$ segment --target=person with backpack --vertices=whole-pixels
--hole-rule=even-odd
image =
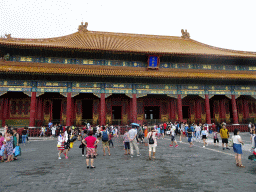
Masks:
[[[149,140],[149,158],[151,161],[151,152],[153,152],[153,154],[152,158],[155,159],[156,148],[157,144],[157,140],[156,133],[154,129],[155,128],[151,128],[151,130],[148,134],[147,137]]]
[[[103,130],[101,134],[102,136],[102,142],[103,152],[103,156],[106,156],[105,148],[109,149],[108,150],[109,156],[111,155],[110,152],[109,141],[108,143],[109,139],[109,134],[105,127],[106,126],[103,126]]]

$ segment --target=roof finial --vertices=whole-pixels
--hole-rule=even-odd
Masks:
[[[79,24],[78,32],[79,30],[79,32],[82,31],[80,32],[84,31],[84,32],[88,31],[87,26],[88,28],[88,22],[83,23],[82,21],[80,26]]]
[[[183,30],[185,29],[181,29],[182,37],[182,38],[186,39],[190,39],[190,35],[187,31],[187,29]]]
[[[11,37],[12,39],[11,34],[5,34],[5,35],[7,39],[11,39]]]

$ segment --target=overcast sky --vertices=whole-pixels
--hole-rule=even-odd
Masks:
[[[10,33],[12,37],[23,38],[46,38],[64,36],[76,32],[82,20],[88,22],[88,30],[95,31],[102,31],[128,33],[161,35],[174,36],[181,36],[181,29],[187,29],[190,34],[191,38],[202,43],[222,48],[256,52],[256,29],[255,25],[256,13],[255,8],[256,0],[155,0],[60,0],[0,0],[0,37]]]

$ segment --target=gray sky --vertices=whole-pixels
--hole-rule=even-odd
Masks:
[[[0,0],[0,36],[11,33],[12,37],[23,38],[46,38],[64,36],[76,32],[82,20],[88,22],[88,30],[95,31],[102,31],[128,33],[161,35],[174,36],[181,36],[181,29],[187,29],[192,39],[213,46],[230,49],[256,52],[256,29],[255,24],[256,12],[255,10],[256,0],[171,0],[75,0]]]

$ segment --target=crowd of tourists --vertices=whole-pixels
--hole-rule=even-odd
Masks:
[[[0,161],[3,162],[10,162],[18,159],[16,158],[21,155],[20,143],[22,143],[25,147],[26,140],[29,141],[28,136],[28,128],[25,127],[20,134],[17,132],[17,128],[8,127],[8,125],[7,124],[4,128],[4,134],[0,133]]]
[[[177,148],[179,142],[182,143],[182,139],[187,138],[190,147],[193,147],[193,142],[202,142],[202,147],[205,148],[208,144],[209,139],[208,137],[211,133],[212,135],[214,146],[219,146],[219,136],[222,142],[221,146],[223,150],[230,150],[231,146],[235,154],[235,159],[237,167],[244,167],[241,156],[242,154],[242,146],[244,143],[241,138],[238,128],[234,130],[234,136],[231,137],[225,123],[222,123],[220,129],[213,124],[211,127],[206,124],[191,124],[180,122],[170,122],[166,123],[155,125],[149,127],[145,125],[141,126],[127,126],[122,134],[122,138],[125,152],[124,155],[129,155],[134,158],[134,149],[137,156],[141,156],[139,148],[139,143],[146,142],[148,145],[149,159],[153,159],[156,157],[157,139],[163,139],[167,136],[170,140],[170,145],[168,146]],[[82,141],[78,148],[81,148],[82,156],[86,156],[87,168],[95,168],[94,164],[94,160],[98,154],[97,148],[101,140],[101,142],[103,149],[103,155],[111,155],[110,147],[114,148],[113,137],[121,137],[121,132],[120,127],[108,126],[109,125],[92,127],[88,122],[83,128],[78,128],[71,126],[66,127],[59,124],[54,125],[50,122],[47,128],[42,127],[40,131],[40,137],[45,136],[47,131],[49,132],[51,137],[58,137],[57,147],[59,151],[58,155],[58,159],[61,159],[61,155],[62,153],[67,160],[69,152],[73,147],[75,141],[77,140]],[[25,127],[19,135],[16,128],[5,126],[4,130],[4,134],[0,133],[0,160],[2,161],[9,162],[15,160],[20,154],[20,150],[19,146],[21,142],[24,146],[28,140],[28,129]],[[256,160],[256,145],[255,125],[250,123],[249,125],[253,154]],[[146,136],[144,134],[145,130],[149,131]]]
[[[208,137],[211,133],[214,145],[215,146],[219,146],[219,135],[223,144],[221,144],[223,150],[230,150],[231,146],[235,154],[236,167],[244,167],[241,156],[242,154],[242,146],[244,143],[241,138],[238,128],[234,130],[234,136],[231,137],[225,123],[222,123],[221,127],[218,132],[216,126],[213,130],[214,125],[210,127],[206,124],[191,124],[176,122],[168,122],[170,123],[165,123],[148,127],[144,125],[139,127],[135,126],[129,127],[126,128],[122,137],[124,148],[124,155],[129,155],[134,158],[134,148],[137,156],[141,156],[139,148],[139,143],[146,141],[148,145],[149,157],[150,160],[156,157],[157,139],[164,139],[167,135],[171,139],[169,147],[179,147],[178,142],[182,143],[182,138],[186,137],[190,147],[193,147],[193,142],[202,142],[202,147],[205,148],[208,144],[209,139]],[[115,147],[112,138],[120,136],[120,128],[111,126],[98,126],[94,128],[89,125],[81,129],[76,129],[72,130],[72,127],[68,127],[66,131],[60,130],[60,134],[58,137],[58,142],[57,146],[59,151],[59,159],[61,159],[61,154],[64,154],[65,158],[68,159],[68,153],[73,147],[73,142],[77,139],[81,141],[80,147],[82,150],[82,156],[86,156],[87,168],[95,168],[94,164],[94,160],[98,154],[97,152],[97,148],[101,140],[101,142],[103,149],[103,155],[105,156],[107,151],[109,156],[111,155],[110,150],[110,146]],[[252,128],[252,141],[255,137],[255,127],[253,132]],[[149,130],[146,137],[144,137],[144,131],[145,129]],[[252,147],[255,148],[255,143]],[[178,140],[175,140],[177,136]]]

